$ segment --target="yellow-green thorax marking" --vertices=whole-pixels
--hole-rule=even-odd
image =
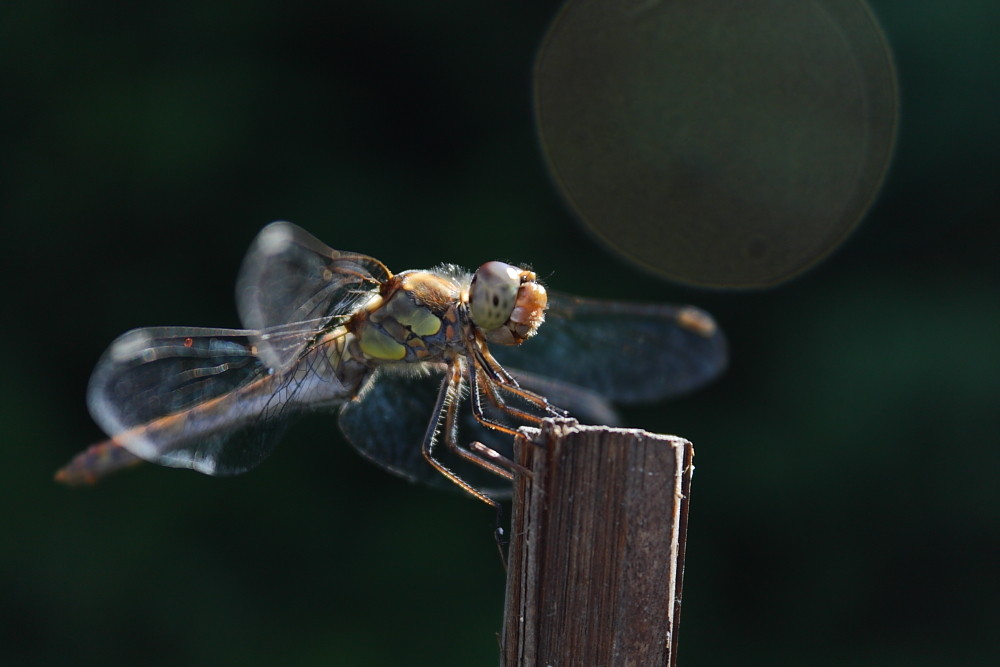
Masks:
[[[461,342],[459,310],[462,306],[462,287],[457,281],[439,274],[421,271],[407,271],[392,277],[383,284],[378,295],[363,309],[354,315],[347,325],[348,330],[355,335],[362,357],[372,361],[416,362],[447,358],[447,352]]]

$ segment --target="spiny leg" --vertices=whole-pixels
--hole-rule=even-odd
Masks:
[[[567,412],[551,404],[546,397],[521,387],[517,381],[500,363],[496,361],[485,347],[481,345],[476,345],[473,350],[473,356],[477,362],[475,366],[492,379],[494,383],[488,383],[491,388],[498,388],[514,395],[528,403],[533,404],[551,416],[566,416]],[[508,412],[514,413],[513,409],[508,409],[505,403],[499,395],[494,393],[491,399],[499,408]],[[540,422],[541,418],[531,416],[527,421]]]
[[[507,479],[513,479],[513,474],[488,459],[499,459],[512,467],[524,471],[522,467],[507,459],[481,443],[476,442],[475,450],[480,456],[464,449],[457,444],[457,424],[456,417],[461,395],[461,388],[466,367],[463,359],[458,359],[450,366],[448,375],[443,381],[422,446],[423,456],[432,466],[448,479],[471,495],[494,508],[495,512],[495,523],[494,536],[503,567],[507,569],[507,559],[506,548],[509,542],[504,531],[502,506],[495,500],[471,485],[435,458],[433,451],[443,412],[445,442],[449,449],[464,459]]]
[[[472,463],[508,480],[512,480],[514,475],[508,470],[490,460],[499,458],[504,463],[508,460],[479,442],[481,448],[493,453],[492,455],[484,456],[478,455],[479,449],[474,452],[461,446],[458,442],[458,436],[457,415],[459,402],[457,398],[447,404],[445,419],[444,437],[446,446],[454,453],[463,459]],[[449,369],[450,374],[449,381],[456,387],[454,396],[459,397],[466,366],[462,360],[457,360]]]
[[[481,400],[480,389],[484,392],[492,404],[502,411],[529,424],[539,424],[544,417],[512,406],[500,395],[500,391],[506,391],[521,399],[528,400],[537,407],[546,411],[548,416],[566,416],[566,412],[549,404],[544,397],[516,386],[512,386],[498,382],[494,378],[480,376],[480,368],[478,364],[470,375],[471,381],[473,415],[479,423],[489,428],[513,435],[517,435],[517,430],[492,418],[485,413]]]
[[[472,412],[474,417],[481,425],[513,437],[519,435],[518,431],[485,415],[482,406],[479,391],[479,379],[478,372],[474,371],[470,374]],[[525,467],[506,457],[499,452],[478,441],[472,441],[467,448],[486,461],[493,462],[506,470],[515,471],[530,476],[530,471]],[[524,421],[531,423],[539,423],[541,419],[528,413],[523,413]],[[487,389],[487,394],[498,408],[505,409],[510,413],[521,414],[519,411],[507,410],[506,406],[498,404]],[[513,475],[505,472],[504,476],[511,480]],[[489,388],[489,381],[487,377],[486,382]]]
[[[531,424],[537,424],[541,422],[543,417],[519,408],[513,407],[500,395],[500,391],[512,389],[506,385],[496,383],[487,378],[480,384],[479,374],[477,373],[473,376],[476,387],[474,406],[474,414],[479,422],[491,428],[513,434],[517,431],[497,421],[486,415],[479,397],[478,389],[481,385],[487,397],[495,407],[511,416]],[[518,393],[514,393],[519,398],[524,398]]]
[[[517,430],[486,415],[481,400],[481,391],[484,391],[496,407],[508,413],[521,418],[530,423],[537,423],[542,420],[536,416],[526,413],[518,414],[518,412],[507,408],[503,402],[496,399],[490,378],[481,379],[478,367],[470,371],[470,397],[473,415],[478,422],[488,428],[513,436],[517,434]]]
[[[502,467],[530,477],[533,475],[530,470],[513,460],[508,458],[499,452],[478,441],[472,441],[467,447],[485,460],[491,461]]]
[[[465,364],[458,359],[450,368],[447,382],[453,399],[446,403],[444,435],[446,445],[450,450],[461,458],[509,480],[513,480],[513,473],[492,461],[499,461],[513,469],[528,472],[522,467],[479,442],[470,443],[469,452],[458,444],[458,435],[457,416],[462,382],[465,372]],[[505,572],[507,568],[507,549],[509,542],[504,530],[502,506],[498,502],[490,500],[496,513],[495,518],[494,538]]]
[[[467,482],[435,458],[434,449],[438,428],[441,424],[442,414],[447,415],[449,410],[453,410],[459,396],[461,385],[461,374],[458,375],[458,383],[455,382],[455,373],[451,372],[442,383],[427,430],[422,443],[422,453],[426,461],[440,473],[469,494],[492,507],[499,512],[501,507],[498,502],[477,489]],[[487,468],[499,468],[490,463]],[[487,462],[475,459],[481,465]],[[469,452],[470,457],[474,456]]]

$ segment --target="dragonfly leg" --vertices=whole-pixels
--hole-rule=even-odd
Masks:
[[[480,377],[481,368],[477,366],[470,376],[473,415],[479,423],[489,428],[511,435],[517,435],[517,430],[486,415],[481,402],[481,391],[485,394],[492,404],[502,411],[529,424],[537,424],[541,422],[543,417],[509,405],[501,395],[500,391],[508,391],[519,398],[529,401],[540,408],[545,409],[547,414],[553,416],[566,416],[565,411],[551,406],[545,398],[516,386],[512,386],[489,377],[484,378]]]
[[[513,480],[513,475],[508,468],[516,468],[514,463],[493,450],[478,442],[471,444],[468,449],[458,444],[458,429],[456,420],[458,401],[448,403],[444,429],[445,443],[451,451],[460,457],[499,476],[509,480]],[[455,394],[459,396],[464,375],[464,368],[457,364],[449,381],[457,386]]]
[[[453,451],[462,452],[454,443],[454,413],[459,402],[461,390],[462,369],[455,364],[442,384],[433,412],[434,417],[430,421],[422,443],[422,453],[426,461],[440,473],[469,494],[499,511],[500,505],[497,501],[471,485],[443,464],[435,457],[434,450],[438,429],[441,424],[442,413],[445,415],[445,441]],[[477,464],[502,476],[510,475],[497,466],[477,457],[470,452],[465,451],[465,456]]]
[[[530,423],[537,423],[542,420],[535,415],[508,407],[502,400],[498,398],[493,390],[493,385],[488,377],[484,383],[480,377],[478,369],[470,373],[470,390],[473,415],[478,422],[488,428],[513,436],[517,434],[517,430],[486,415],[482,405],[481,392],[485,392],[487,396],[494,405],[505,412]]]
[[[508,392],[526,402],[536,406],[550,416],[563,417],[567,416],[566,411],[551,404],[546,397],[521,387],[515,378],[495,360],[486,348],[474,348],[474,357],[477,361],[476,368],[488,375],[487,388],[492,401],[498,408],[532,423],[540,422],[541,418],[518,410],[508,407],[499,394],[489,390],[499,389]]]
[[[532,473],[529,469],[510,459],[504,456],[495,450],[478,441],[474,441],[469,444],[468,448],[486,460],[494,461],[496,464],[530,477]]]
[[[494,538],[496,543],[503,568],[505,572],[508,570],[508,562],[509,540],[504,529],[504,520],[502,508],[499,504],[496,507],[496,522],[494,532]]]

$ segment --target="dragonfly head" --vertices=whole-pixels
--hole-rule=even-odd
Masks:
[[[519,345],[535,334],[544,320],[544,312],[547,302],[546,290],[536,280],[536,276],[533,272],[497,261],[484,263],[473,275],[469,290],[469,302],[472,321],[483,331],[488,341],[505,345]]]

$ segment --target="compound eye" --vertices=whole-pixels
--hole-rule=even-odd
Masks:
[[[491,261],[482,265],[473,276],[469,295],[472,319],[475,324],[485,331],[490,331],[504,326],[508,321],[515,306],[520,285],[522,269],[499,261]]]

